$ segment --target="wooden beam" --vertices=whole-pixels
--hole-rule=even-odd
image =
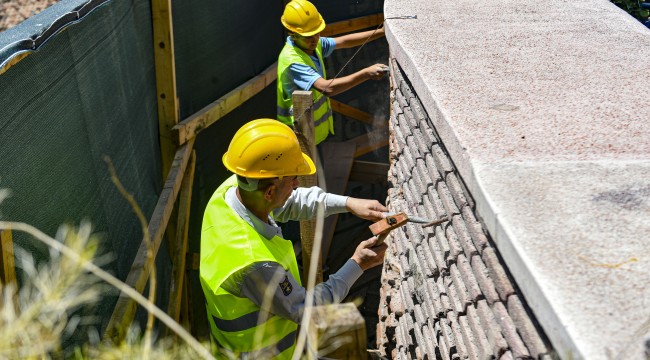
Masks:
[[[360,121],[366,124],[372,125],[373,121],[372,115],[366,112],[360,110],[331,98],[330,99],[330,104],[333,111],[355,120]]]
[[[345,194],[350,173],[354,159],[354,154],[356,150],[356,143],[340,143],[324,142],[320,145],[323,156],[323,169],[325,177],[326,192],[342,195]],[[324,229],[323,227],[322,258],[325,262],[328,255],[338,218],[338,214],[333,214],[325,219]]]
[[[174,51],[174,44],[171,0],[152,0],[151,5],[153,32],[153,41],[157,94],[159,132],[162,161],[162,171],[163,177],[168,174],[176,151],[176,144],[172,141],[171,130],[178,122],[179,114],[176,87],[176,81]]]
[[[363,317],[353,303],[345,303],[341,304],[334,304],[322,306],[317,306],[313,308],[308,328],[308,344],[307,359],[319,359],[323,358],[342,359],[367,359],[367,349],[366,351],[367,340],[365,322]],[[339,346],[332,346],[337,343]]]
[[[277,78],[277,63],[274,63],[266,69],[260,74],[234,89],[225,95],[179,123],[172,129],[174,141],[181,145],[193,138],[203,129],[211,125],[242,104],[260,92],[267,86],[271,84]],[[275,114],[270,117],[276,118]]]
[[[355,160],[352,165],[352,167],[349,180],[367,183],[386,183],[388,174],[391,165],[384,163],[372,162]]]
[[[316,162],[316,150],[314,126],[313,113],[313,101],[311,91],[294,91],[292,95],[293,99],[294,113],[296,115],[294,123],[296,136],[297,136],[303,152]],[[304,286],[309,288],[308,279],[312,255],[318,258],[316,270],[316,276],[315,285],[323,281],[322,268],[322,262],[320,254],[320,247],[315,248],[314,243],[316,232],[316,219],[300,221],[300,229],[302,250]],[[301,186],[309,187],[317,185],[317,178],[315,174],[313,175],[299,176]]]
[[[173,209],[176,198],[180,190],[184,174],[191,155],[194,141],[190,141],[178,149],[170,170],[148,226],[149,233],[151,237],[151,252],[154,260],[157,254]],[[134,317],[136,309],[136,303],[123,292],[119,297],[107,327],[105,336],[118,341],[123,338]],[[144,291],[151,270],[148,265],[147,258],[148,239],[143,239],[141,243],[125,283],[140,293]]]
[[[342,21],[333,23],[327,25],[323,32],[321,32],[321,36],[333,36],[341,34],[355,31],[372,27],[377,27],[383,22],[384,14],[382,13],[375,14],[366,16]]]
[[[186,256],[188,244],[188,236],[190,209],[195,168],[196,151],[192,151],[190,159],[183,178],[178,204],[178,216],[177,233],[175,245],[171,252],[172,256],[172,273],[170,287],[170,295],[167,313],[177,322],[179,321],[181,306],[186,270]]]
[[[6,62],[5,63],[1,68],[0,66],[0,76],[4,73],[10,68],[15,65],[30,54],[31,52],[30,50],[29,52],[25,52],[14,56]]]
[[[16,281],[15,263],[13,242],[12,233],[10,229],[0,229],[0,241],[1,253],[2,257],[0,260],[0,283],[5,284],[5,285]],[[0,303],[2,302],[0,299]]]
[[[388,146],[388,135],[386,129],[380,128],[367,133],[348,140],[345,142],[350,143],[356,143],[356,151],[354,156],[358,157],[373,151],[384,146]]]

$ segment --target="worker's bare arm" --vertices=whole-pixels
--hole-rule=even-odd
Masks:
[[[349,34],[334,38],[336,45],[336,49],[348,48],[358,46],[362,44],[367,41],[371,41],[384,36],[384,26],[376,30],[369,30],[367,31]]]
[[[348,197],[346,204],[346,209],[350,212],[356,216],[364,219],[373,221],[377,221],[385,217],[386,207],[376,200],[372,200]]]
[[[315,81],[312,87],[329,97],[334,96],[348,90],[353,87],[371,79],[374,80],[379,80],[384,76],[388,67],[383,64],[375,64],[351,74],[343,77],[327,80],[321,77]]]

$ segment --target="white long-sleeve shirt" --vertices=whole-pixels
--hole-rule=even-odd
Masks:
[[[247,267],[230,276],[222,285],[224,289],[237,296],[246,297],[262,308],[272,313],[299,323],[305,306],[306,289],[300,285],[289,271],[284,269],[278,262],[258,262]],[[319,204],[324,205],[325,216],[347,211],[345,205],[348,197],[327,193],[318,187],[304,188],[297,188],[292,193],[284,206],[273,211],[273,216],[269,216],[267,223],[258,218],[243,205],[236,195],[236,186],[228,190],[225,197],[226,203],[261,235],[267,239],[277,236],[283,237],[280,227],[274,221],[285,222],[291,220],[303,220],[313,218],[316,214]],[[330,275],[327,281],[316,285],[313,290],[314,298],[314,305],[320,305],[341,302],[345,297],[356,280],[362,275],[363,271],[356,262],[350,259],[334,274]],[[265,295],[269,300],[265,301]]]

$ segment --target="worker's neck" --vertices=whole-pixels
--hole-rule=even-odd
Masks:
[[[268,218],[270,213],[270,209],[267,209],[265,205],[264,199],[258,196],[254,193],[250,194],[245,192],[242,193],[238,187],[236,193],[238,198],[245,207],[257,217],[262,221],[268,224]]]

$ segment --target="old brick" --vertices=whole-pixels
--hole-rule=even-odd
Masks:
[[[398,102],[396,101],[392,101],[390,105],[391,111],[391,118],[395,121],[398,126],[400,126],[403,124],[406,128],[408,125],[402,115],[400,119],[400,117],[403,113],[402,109],[400,107]]]
[[[457,257],[464,251],[453,228],[450,223],[445,223],[447,224],[443,224],[445,229],[445,236],[449,245],[450,253],[446,260],[448,266],[456,262]]]
[[[451,275],[448,275],[443,278],[446,289],[446,293],[448,296],[452,307],[451,310],[460,313],[465,313],[465,303],[462,301],[460,293],[458,288],[458,284],[452,280]]]
[[[406,146],[402,151],[402,155],[400,159],[401,160],[405,161],[408,166],[407,171],[412,172],[415,167],[415,162],[416,158],[413,154],[412,151],[409,146]]]
[[[448,187],[456,204],[459,209],[465,206],[470,205],[470,202],[467,197],[465,188],[461,183],[455,172],[451,172],[446,175],[445,180]]]
[[[399,88],[398,88],[394,90],[395,98],[395,99],[398,103],[400,108],[402,109],[409,108],[409,105],[404,95]]]
[[[427,154],[431,153],[431,145],[424,137],[420,128],[416,128],[411,130],[413,137],[413,144],[409,145],[413,148],[417,149],[419,154],[423,158]]]
[[[455,341],[456,347],[456,352],[459,356],[460,359],[468,359],[469,355],[461,333],[460,328],[458,321],[457,313],[453,312],[449,312],[447,315],[447,320],[451,329]]]
[[[443,338],[451,354],[457,353],[456,342],[452,330],[446,317],[439,319],[438,323],[440,324],[440,329],[442,334],[442,338]]]
[[[401,291],[396,291],[398,292],[395,292],[391,299],[389,306],[391,313],[398,317],[403,315],[405,311],[404,304],[402,300],[402,296]]]
[[[425,164],[422,159],[416,159],[416,165],[413,170],[411,179],[414,183],[414,188],[412,189],[420,198],[427,193],[428,189],[428,185],[422,178],[419,174],[418,166]]]
[[[476,249],[469,233],[461,216],[462,215],[454,215],[451,220],[453,228],[460,246],[461,246],[466,256],[470,257],[471,256],[478,253],[477,249]]]
[[[434,184],[435,184],[443,179],[441,171],[436,164],[433,155],[430,153],[428,153],[424,155],[424,159],[428,174]]]
[[[429,146],[429,149],[431,149],[432,145],[438,142],[439,141],[434,132],[431,128],[431,126],[428,126],[424,127],[420,127],[421,131],[422,134],[424,139]]]
[[[512,353],[509,351],[505,351],[499,358],[499,360],[514,360]]]
[[[497,302],[492,305],[493,313],[502,330],[502,333],[512,353],[512,356],[517,359],[530,359],[530,354],[523,341],[519,335],[515,326],[503,303]]]
[[[480,360],[480,354],[477,345],[477,341],[474,337],[473,331],[472,330],[465,315],[458,317],[458,321],[464,344],[465,344],[469,360]]]
[[[426,325],[422,327],[422,334],[424,338],[424,345],[425,351],[429,359],[434,360],[436,359],[435,353],[435,349],[439,346],[436,338],[433,334],[429,326]]]
[[[417,246],[416,251],[419,261],[422,267],[423,275],[428,278],[434,276],[434,269],[436,269],[435,264],[433,266],[430,262],[434,260],[427,254],[428,244],[424,243]]]
[[[434,144],[432,147],[432,151],[433,159],[436,165],[441,174],[446,174],[453,171],[453,166],[450,160],[447,155],[439,144]]]
[[[405,254],[403,254],[399,256],[401,270],[402,270],[401,274],[400,274],[402,278],[406,278],[410,276],[412,273],[411,267]]]
[[[452,311],[453,309],[450,298],[449,299],[450,295],[448,294],[448,290],[445,286],[444,282],[444,278],[445,277],[441,276],[436,281],[437,288],[440,295],[440,298],[443,310],[443,314],[440,316],[446,316],[447,312]]]
[[[472,268],[464,254],[460,254],[458,258],[456,264],[468,292],[469,300],[474,303],[483,298],[483,295],[480,288],[478,283],[473,273]]]
[[[445,314],[445,309],[441,301],[441,295],[434,280],[430,278],[425,280],[426,286],[425,288],[429,296],[430,302],[432,306],[434,312],[434,316],[430,316],[431,321],[432,320],[436,319],[441,316]]]
[[[424,198],[428,199],[429,203],[427,204],[431,204],[431,209],[434,213],[434,218],[438,219],[448,215],[441,200],[439,197],[437,192],[434,187],[429,187],[427,193],[427,194]],[[424,199],[423,202],[424,205]]]
[[[391,132],[393,141],[394,140],[396,155],[399,156],[402,154],[402,150],[408,146],[403,130],[399,127],[395,127],[393,131]]]
[[[490,277],[489,272],[484,263],[482,259],[479,255],[476,255],[471,257],[471,264],[473,272],[481,290],[487,301],[491,306],[495,302],[500,301],[499,295],[493,282]]]
[[[428,243],[428,239],[425,239],[422,244],[420,244],[416,250],[417,250],[421,257],[421,261],[427,263],[427,270],[431,273],[427,273],[427,277],[437,276],[439,274],[439,270],[436,263],[435,259],[430,250],[429,244]]]
[[[514,289],[511,282],[501,264],[494,249],[492,248],[486,248],[481,255],[490,275],[490,277],[495,285],[496,289],[499,294],[501,301],[506,302],[506,301],[510,295],[514,294]]]
[[[426,323],[427,319],[422,309],[421,305],[417,304],[414,307],[413,311],[413,315],[415,319],[416,322],[421,325],[425,323]]]
[[[416,164],[414,172],[412,175],[414,177],[418,177],[424,185],[424,190],[422,193],[423,195],[427,193],[429,187],[434,185],[434,181],[429,174],[426,164],[425,160],[421,158],[416,159]]]
[[[472,305],[467,308],[467,319],[472,330],[474,337],[476,340],[476,344],[480,354],[480,357],[484,359],[493,359],[495,355],[489,342],[486,334],[479,317],[477,311]]]
[[[401,285],[401,289],[402,300],[404,304],[404,306],[405,314],[410,312],[414,307],[413,298],[412,299],[414,290],[410,285],[407,280],[403,280]]]
[[[451,258],[453,259],[451,247],[448,241],[446,233],[443,227],[436,227],[435,231],[437,243],[439,248],[442,253],[444,262],[444,269],[448,269],[448,266],[450,262],[449,259]]]
[[[413,339],[410,334],[410,329],[407,320],[409,316],[410,315],[406,314],[405,315],[399,318],[399,331],[400,331],[404,346],[409,346],[409,347],[414,345],[414,343]]]
[[[502,334],[502,330],[493,313],[491,308],[490,308],[485,300],[480,300],[477,305],[477,310],[482,326],[485,330],[489,342],[492,347],[492,351],[498,358],[508,349],[508,345]]]
[[[406,107],[402,109],[406,120],[409,124],[409,126],[412,130],[418,128],[419,126],[420,121],[419,120],[413,112],[411,107]]]
[[[484,232],[481,223],[477,220],[475,215],[473,211],[469,206],[466,206],[461,209],[463,220],[464,220],[473,242],[480,254],[483,249],[489,246],[489,242],[487,237]]]
[[[460,312],[464,312],[466,307],[471,304],[469,293],[466,285],[458,269],[457,264],[450,265],[450,277],[457,292],[459,299],[462,304],[462,308]]]
[[[432,255],[432,258],[434,261],[439,274],[445,271],[446,267],[443,248],[441,249],[436,236],[432,236],[434,237],[429,237],[427,242],[429,246],[429,249]]]
[[[438,346],[441,356],[442,359],[451,359],[451,353],[449,347],[449,346],[446,342],[444,337],[442,333],[441,325],[440,325],[439,321],[437,321],[435,327],[436,333],[438,340]]]
[[[513,295],[508,298],[507,303],[507,308],[511,318],[517,329],[524,343],[533,357],[537,358],[548,352],[547,348],[525,309],[521,301],[517,295]]]
[[[451,194],[445,182],[438,182],[436,186],[437,193],[441,200],[446,212],[449,216],[461,213],[458,207],[457,207]]]

